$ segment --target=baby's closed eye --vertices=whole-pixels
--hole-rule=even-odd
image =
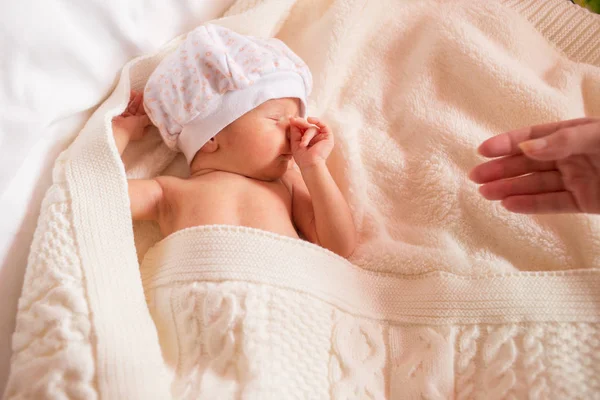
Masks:
[[[272,115],[268,117],[268,118],[278,122],[291,122],[292,119],[297,118],[297,116],[289,115],[285,116],[287,115],[276,114],[278,115]]]

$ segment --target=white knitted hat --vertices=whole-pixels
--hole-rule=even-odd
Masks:
[[[306,115],[306,103],[312,87],[312,77],[306,64],[282,42],[274,38],[264,39],[240,35],[226,28],[214,25],[205,25],[189,33],[183,43],[160,63],[147,81],[144,97],[144,107],[150,119],[159,129],[164,141],[170,148],[182,151],[189,164],[202,146],[224,128],[243,115],[268,100],[288,97],[301,99],[301,117]]]

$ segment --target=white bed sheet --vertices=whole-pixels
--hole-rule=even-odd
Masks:
[[[58,154],[68,146],[94,109],[110,92],[123,65],[133,57],[153,51],[172,38],[186,32],[205,21],[219,17],[235,0],[89,0],[82,2],[63,0],[46,1],[32,0],[3,2],[0,8],[0,125],[0,396],[4,390],[9,368],[11,335],[14,329],[15,316],[29,249],[43,196],[51,181],[51,168]]]

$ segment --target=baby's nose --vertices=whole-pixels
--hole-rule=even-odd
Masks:
[[[291,123],[290,121],[292,117],[282,117],[280,121],[281,126],[285,129],[286,137],[286,138],[289,142],[291,136],[290,131]]]

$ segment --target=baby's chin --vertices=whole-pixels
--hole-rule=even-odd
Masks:
[[[251,178],[264,181],[274,181],[282,178],[288,170],[291,164],[292,160],[283,158],[283,159],[275,161],[271,166],[265,167],[246,175]]]

